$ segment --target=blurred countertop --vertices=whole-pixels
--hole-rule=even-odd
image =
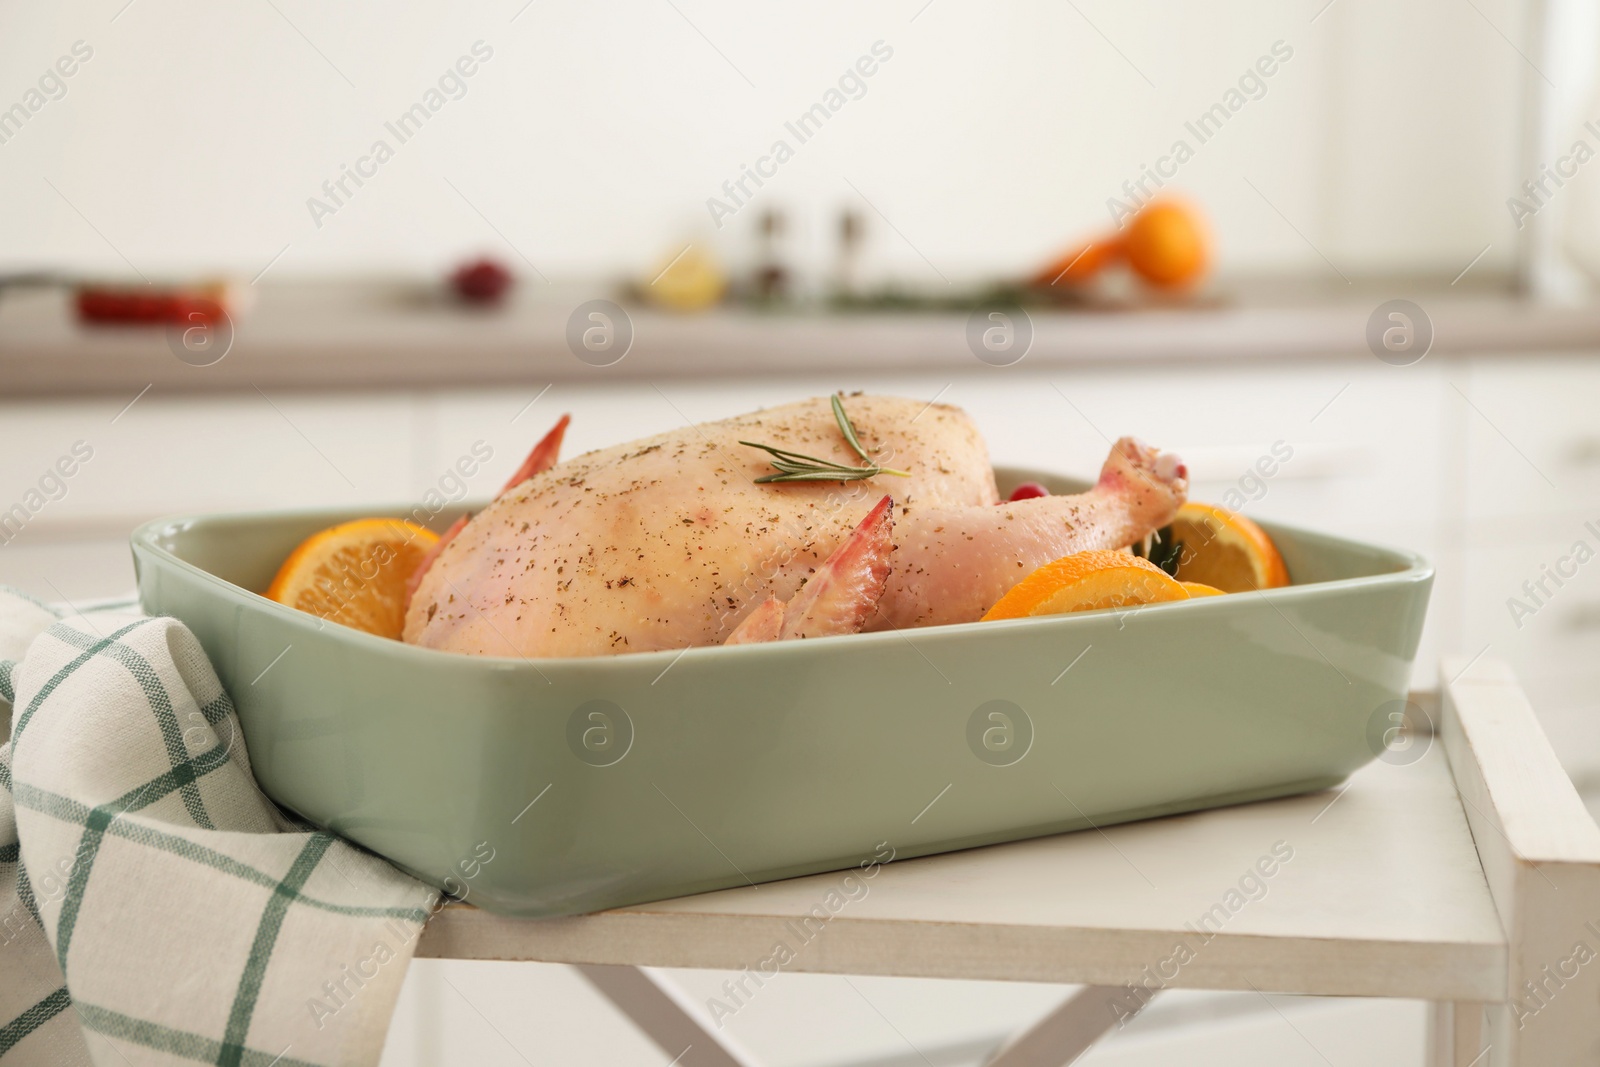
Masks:
[[[719,378],[836,370],[984,369],[968,345],[968,313],[954,312],[718,310],[698,315],[671,314],[626,304],[634,338],[624,358],[603,368],[576,358],[566,339],[575,309],[589,299],[616,299],[601,287],[530,290],[500,310],[470,310],[404,285],[289,282],[257,285],[235,318],[231,344],[221,361],[201,367],[177,358],[182,345],[159,327],[83,327],[76,323],[65,291],[19,290],[0,295],[0,398],[126,392],[154,385],[166,390],[331,389],[415,388],[555,380]],[[1529,352],[1585,355],[1600,352],[1600,304],[1553,306],[1517,299],[1500,286],[1463,290],[1371,281],[1316,294],[1281,287],[1193,306],[1028,310],[1033,337],[1024,358],[1029,367],[1124,366],[1131,364],[1262,363],[1374,359],[1366,340],[1369,319],[1388,299],[1408,298],[1424,309],[1435,333],[1427,359]]]

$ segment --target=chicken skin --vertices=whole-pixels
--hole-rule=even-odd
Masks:
[[[862,462],[845,441],[826,396],[682,429],[533,470],[460,529],[423,574],[407,610],[403,640],[427,647],[475,655],[582,656],[974,621],[1031,570],[1073,551],[1126,546],[1170,521],[1186,497],[1186,472],[1180,462],[1127,438],[1116,442],[1094,489],[1082,494],[1001,503],[985,445],[973,422],[957,407],[895,397],[853,396],[843,402],[872,463],[909,472],[853,481],[758,484],[755,479],[773,472],[768,454],[738,443],[755,440],[854,467]]]

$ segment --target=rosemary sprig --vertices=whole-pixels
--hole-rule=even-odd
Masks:
[[[867,479],[881,474],[908,477],[909,472],[876,465],[862,445],[838,395],[831,396],[832,409],[846,443],[864,462],[864,466],[851,466],[770,445],[741,440],[739,444],[767,452],[772,457],[771,464],[779,472],[754,479],[757,484],[821,481],[846,481]]]
[[[836,420],[847,443],[866,464],[871,465],[872,460],[859,441],[855,430],[843,407],[841,397],[836,393],[830,395],[831,404]]]
[[[1178,565],[1182,557],[1183,542],[1174,537],[1172,526],[1168,525],[1152,532],[1140,542],[1136,542],[1132,547],[1133,554],[1145,558],[1171,576],[1176,577]]]

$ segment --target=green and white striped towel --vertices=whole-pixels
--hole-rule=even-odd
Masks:
[[[434,891],[353,845],[288,820],[256,787],[231,703],[194,636],[176,619],[143,617],[134,606],[65,616],[12,591],[0,589],[0,723],[10,707],[10,743],[0,748],[0,1060],[7,1066],[41,1064],[155,1065],[201,1063],[255,1067],[377,1063],[414,941],[437,898]]]

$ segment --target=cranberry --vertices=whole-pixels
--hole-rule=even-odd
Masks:
[[[451,284],[458,296],[467,303],[490,305],[500,303],[513,281],[513,277],[507,268],[492,259],[481,259],[461,265],[451,276]]]
[[[1026,482],[1019,485],[1013,490],[1008,499],[1011,502],[1026,500],[1050,495],[1049,490],[1041,484],[1036,482]]]

